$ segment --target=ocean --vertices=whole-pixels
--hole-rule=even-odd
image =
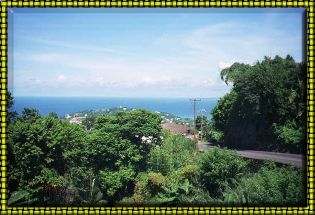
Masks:
[[[112,98],[90,97],[22,97],[16,96],[14,99],[14,105],[12,109],[20,114],[24,108],[34,108],[39,110],[40,114],[47,115],[51,112],[55,112],[60,117],[73,113],[86,110],[97,109],[103,109],[123,107],[141,109],[146,109],[152,111],[167,112],[183,118],[193,118],[193,102],[188,99],[190,98]],[[200,115],[201,110],[203,110],[203,115],[210,117],[211,110],[214,108],[218,100],[217,98],[210,98],[208,99],[202,99],[201,102],[196,102],[196,109],[197,115]]]

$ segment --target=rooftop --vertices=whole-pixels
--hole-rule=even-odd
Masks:
[[[190,129],[188,126],[175,124],[173,123],[164,123],[160,125],[163,127],[161,128],[169,130],[172,132],[179,133],[183,133],[188,134]]]

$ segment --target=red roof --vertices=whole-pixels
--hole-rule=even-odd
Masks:
[[[172,132],[179,133],[187,133],[185,134],[189,133],[189,129],[190,130],[188,126],[175,124],[173,123],[165,123],[160,125],[163,127],[161,128],[169,130]]]

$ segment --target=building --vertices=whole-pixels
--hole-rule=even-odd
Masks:
[[[74,117],[69,120],[70,123],[74,123],[81,124],[83,120],[85,117]]]
[[[168,130],[172,132],[177,133],[185,134],[185,135],[189,134],[190,130],[190,128],[188,126],[175,124],[173,123],[165,123],[161,124],[162,128]]]

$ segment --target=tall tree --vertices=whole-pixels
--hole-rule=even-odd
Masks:
[[[285,58],[277,56],[273,59],[265,57],[263,61],[257,63],[252,66],[238,63],[233,64],[232,66],[221,71],[221,76],[224,81],[233,85],[231,92],[220,99],[217,106],[213,110],[213,118],[215,127],[224,133],[224,139],[226,144],[233,147],[238,147],[258,149],[297,152],[301,152],[303,144],[305,140],[306,128],[305,122],[306,116],[306,67],[304,63],[296,63],[290,55]]]
[[[14,104],[14,101],[12,95],[10,91],[7,91],[7,111],[8,115],[6,116],[8,116],[7,120],[9,124],[14,123],[14,122],[16,119],[17,115],[18,115],[16,111],[12,111],[12,108]]]

